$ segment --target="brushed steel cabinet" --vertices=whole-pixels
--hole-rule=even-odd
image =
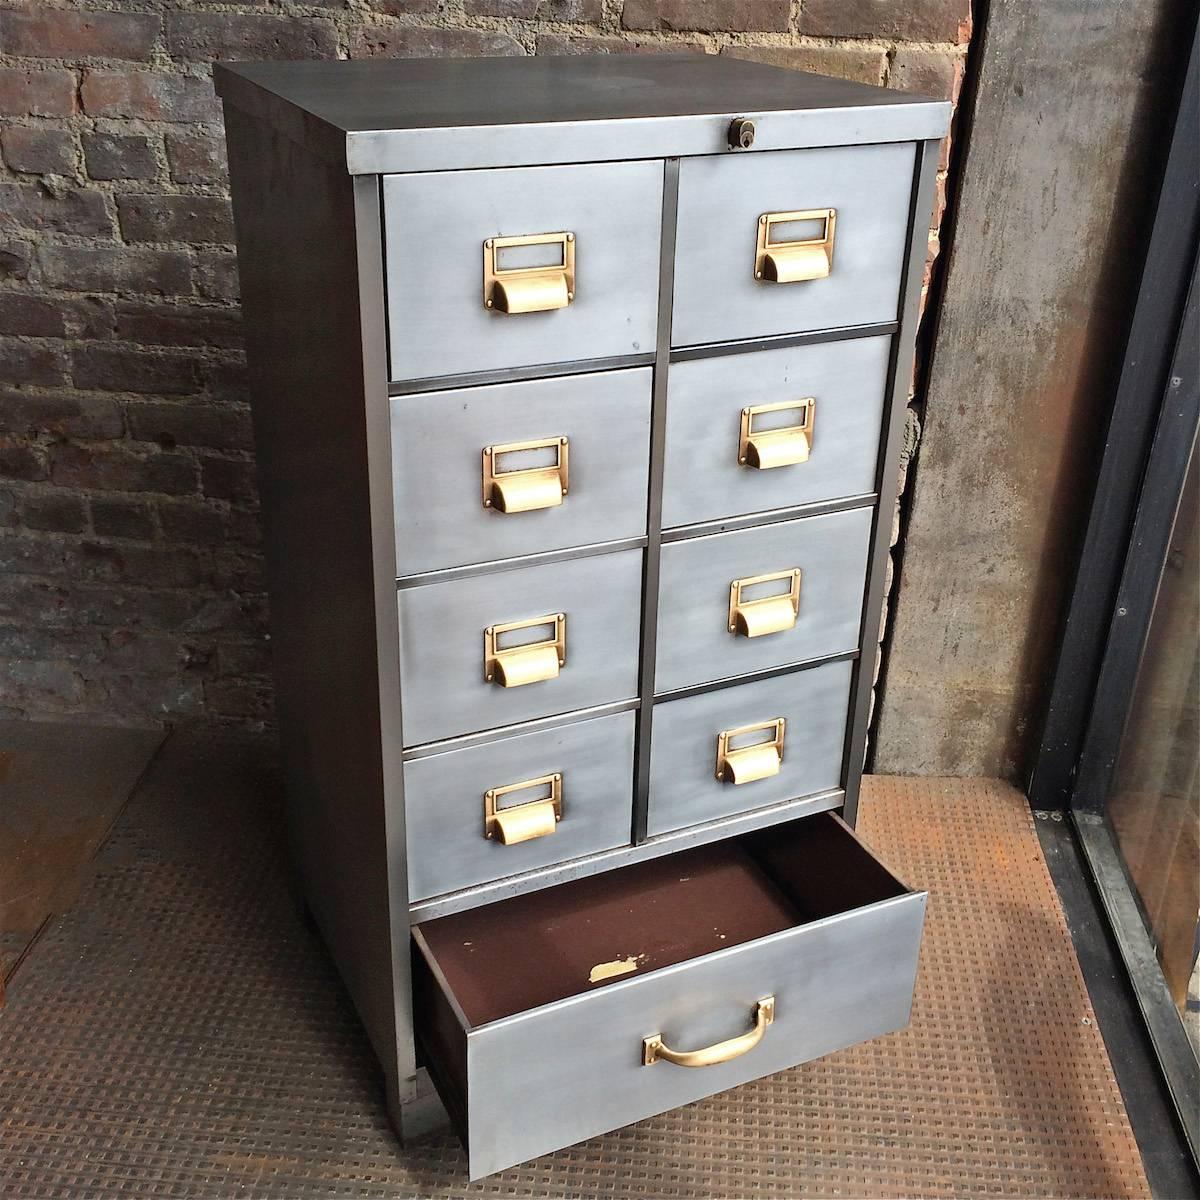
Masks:
[[[648,832],[652,836],[754,809],[760,809],[836,787],[841,777],[851,666],[850,662],[836,662],[767,679],[736,685],[656,704],[651,748]],[[786,722],[779,736],[781,753],[775,773],[744,782],[718,777],[721,733],[745,730],[729,744],[731,750],[768,740],[777,721]]]
[[[735,339],[888,322],[896,318],[907,231],[914,150],[912,143],[790,151],[756,157],[751,161],[719,156],[690,157],[680,165],[679,208],[675,250],[673,343],[681,347]],[[830,262],[826,277],[782,283],[755,278],[757,233],[761,220],[770,215],[833,209],[835,217],[829,248]],[[815,239],[817,220],[785,221],[778,238]]]
[[[926,896],[895,878],[854,835],[916,324],[946,103],[720,56],[599,56],[216,64],[213,77],[224,106],[264,531],[276,693],[292,849],[302,890],[382,1066],[388,1112],[402,1142],[448,1120],[461,1133],[473,1178],[896,1028],[909,1019]]]
[[[409,895],[418,900],[628,844],[631,830],[631,804],[628,799],[633,761],[634,715],[630,712],[574,722],[557,728],[507,736],[483,745],[454,749],[408,762],[405,766]],[[552,834],[514,842],[484,828],[488,791],[515,788],[494,802],[501,812],[526,806],[549,807],[545,789],[513,786],[556,776],[558,812]]]
[[[395,491],[397,559],[406,573],[414,574],[644,535],[646,528],[651,371],[644,368],[440,391],[434,400],[423,394],[392,397],[392,465]],[[505,480],[561,461],[565,439],[566,453],[561,500],[549,507],[507,512],[482,502],[488,475]],[[533,442],[540,444],[517,450],[503,448]]]
[[[383,183],[392,379],[407,379],[652,352],[655,343],[663,164],[651,161],[469,172],[387,176]],[[571,235],[575,249],[574,291],[570,304],[558,310],[505,314],[487,310],[482,301],[481,259],[485,241],[501,237],[527,237],[559,232]],[[501,251],[511,254],[514,269],[546,260],[533,257],[537,247],[514,246]]]
[[[401,688],[406,744],[415,745],[632,698],[636,695],[642,552],[630,550],[560,563],[534,565],[461,580],[448,580],[400,590],[399,597]],[[496,649],[547,642],[554,636],[553,621],[562,615],[562,661],[551,677],[504,687],[498,671],[490,681],[486,678],[486,630],[496,629]],[[499,627],[524,622],[532,623],[503,633]]]
[[[890,337],[876,336],[765,350],[752,354],[701,358],[673,364],[669,379],[662,518],[664,529],[872,494],[875,490],[879,443],[892,345]],[[739,460],[743,410],[809,400],[813,403],[808,457],[803,463],[761,470]],[[753,418],[753,428],[785,427],[797,420],[796,409],[770,408]]]
[[[662,547],[655,687],[659,694],[707,682],[854,651],[858,644],[872,512],[861,508],[670,543]]]

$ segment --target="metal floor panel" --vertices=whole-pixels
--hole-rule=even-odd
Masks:
[[[47,931],[14,978],[0,1026],[0,1193],[6,1197],[141,1196],[168,1197],[728,1197],[1139,1197],[1149,1195],[1140,1161],[1025,802],[1017,791],[994,781],[868,778],[861,824],[866,837],[905,881],[930,889],[931,903],[911,1028],[469,1185],[457,1143],[443,1134],[401,1151],[385,1119],[379,1071],[328,960],[287,895],[277,776],[267,743],[246,738],[175,734],[120,820],[75,908]]]

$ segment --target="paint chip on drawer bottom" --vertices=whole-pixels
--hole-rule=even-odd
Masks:
[[[592,968],[589,974],[589,983],[595,983],[634,971],[646,959],[645,954],[636,956],[618,959],[597,964]]]

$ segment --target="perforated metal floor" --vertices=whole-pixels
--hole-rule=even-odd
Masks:
[[[908,1030],[592,1141],[472,1185],[449,1134],[401,1151],[385,1121],[377,1068],[327,958],[298,918],[285,886],[277,778],[267,746],[256,740],[175,735],[165,748],[102,853],[75,909],[46,933],[12,980],[7,1008],[0,1016],[0,1193],[7,1198],[96,1196],[213,1197],[770,1197],[1138,1197],[1149,1195],[1135,1145],[1024,801],[1010,787],[987,781],[871,779],[860,827],[900,876],[932,892],[913,1022]]]

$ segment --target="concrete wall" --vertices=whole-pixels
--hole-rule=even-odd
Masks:
[[[992,0],[974,68],[977,93],[963,165],[956,218],[922,416],[924,425],[903,541],[898,593],[884,676],[872,766],[880,772],[996,775],[1023,782],[1037,735],[1060,627],[1133,303],[1183,56],[1188,52],[1194,8],[1174,0],[1098,6],[1090,0]]]
[[[968,0],[536,0],[314,0],[310,3],[165,3],[160,0],[52,2],[0,8],[0,239],[0,715],[83,713],[110,720],[158,718],[259,721],[270,715],[269,660],[253,465],[220,116],[208,78],[215,59],[681,51],[728,54],[949,97],[958,87],[971,25]]]

